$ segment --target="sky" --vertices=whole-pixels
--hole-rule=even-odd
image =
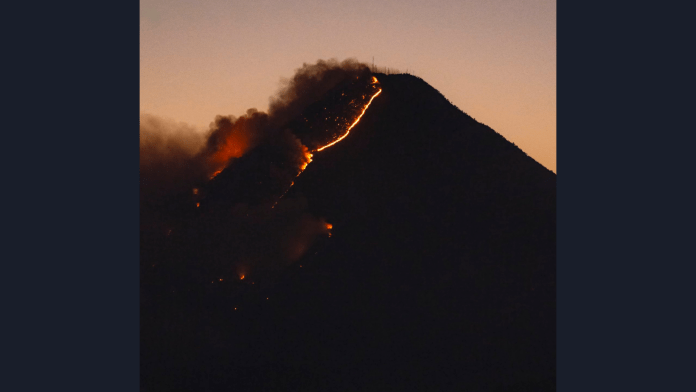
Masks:
[[[425,80],[464,112],[498,132],[544,166],[556,173],[556,0],[360,0],[350,1],[316,0],[140,0],[140,112],[186,123],[204,133],[217,115],[242,115],[250,108],[267,111],[270,98],[280,89],[282,78],[290,78],[303,63],[314,64],[317,60],[354,58],[366,63],[406,71]]]

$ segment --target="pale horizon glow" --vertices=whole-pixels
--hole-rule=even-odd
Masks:
[[[478,1],[444,0],[358,1],[346,2],[311,0],[200,1],[172,0],[140,0],[140,112],[188,124],[204,132],[217,115],[242,115],[250,108],[267,111],[270,97],[279,90],[282,78],[290,78],[303,63],[314,64],[317,60],[354,58],[364,63],[393,68],[416,75],[438,90],[464,112],[495,130],[547,168],[556,171],[556,2],[548,0],[500,0]]]

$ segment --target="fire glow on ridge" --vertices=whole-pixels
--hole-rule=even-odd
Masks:
[[[348,135],[350,131],[360,120],[374,99],[376,97],[383,91],[380,88],[371,98],[368,102],[363,109],[361,113],[357,118],[350,126],[343,135],[334,141],[326,145],[313,151],[321,151],[325,149],[334,145],[342,140]],[[313,155],[310,151],[303,146],[305,159],[297,175],[298,177],[305,170],[309,163],[311,163]],[[271,208],[274,208],[278,203],[285,195],[294,184],[293,181],[290,186],[276,201]],[[378,83],[377,78],[373,76],[372,84]],[[331,229],[330,224],[327,228],[329,230]],[[331,234],[329,231],[329,237]]]
[[[332,142],[324,146],[317,149],[316,151],[321,151],[329,147],[334,145],[344,139],[349,133],[352,128],[359,122],[361,118],[364,114],[374,98],[378,96],[382,91],[381,89],[375,93],[370,100],[366,105],[361,113],[353,123],[347,130],[346,133],[339,138]],[[373,76],[373,84],[378,80]]]

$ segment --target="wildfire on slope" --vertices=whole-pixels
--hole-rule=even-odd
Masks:
[[[215,120],[210,126],[210,132],[204,148],[198,155],[209,174],[209,179],[216,177],[229,163],[231,159],[238,158],[259,144],[264,138],[269,118],[268,114],[250,108],[246,114],[239,117],[229,116],[216,116]]]
[[[356,64],[320,62],[316,65],[306,65],[273,97],[267,114],[251,108],[242,116],[217,116],[205,136],[176,139],[174,152],[166,154],[171,144],[168,138],[147,138],[153,131],[148,133],[149,122],[143,121],[141,128],[141,171],[152,175],[142,182],[152,188],[160,184],[152,179],[164,173],[173,178],[165,196],[180,192],[181,208],[167,199],[152,205],[176,206],[171,217],[186,220],[181,226],[192,224],[208,233],[199,240],[224,244],[217,248],[207,248],[204,255],[196,256],[209,261],[219,275],[214,277],[214,283],[228,282],[226,266],[233,265],[237,272],[231,280],[245,285],[259,274],[269,274],[280,265],[287,265],[300,259],[319,236],[330,237],[332,225],[306,211],[307,200],[301,195],[288,194],[298,178],[315,158],[315,154],[344,140],[360,120],[381,90],[377,80],[364,65]],[[250,241],[219,241],[223,238],[246,236],[250,228],[259,230]],[[172,231],[169,221],[162,234],[184,233],[176,228]],[[162,220],[153,206],[152,221]],[[191,239],[191,246],[198,246],[199,239]],[[169,169],[174,163],[178,164],[176,172]],[[156,161],[148,172],[149,161]],[[173,174],[182,174],[180,180]]]
[[[316,151],[321,151],[325,149],[334,145],[344,139],[348,135],[350,131],[360,120],[372,102],[373,99],[379,95],[382,91],[382,88],[374,94],[366,105],[361,113],[357,118],[350,126],[343,135],[334,141],[322,147],[317,149]],[[377,79],[373,77],[375,83]]]
[[[352,129],[356,126],[371,104],[374,99],[383,91],[380,89],[375,93],[374,93],[362,109],[362,110],[355,120],[351,123],[342,135],[333,141],[321,147],[315,149],[314,152],[321,151],[336,144],[346,138]],[[313,155],[306,146],[302,145],[302,147],[304,158],[301,164],[300,169],[297,175],[299,177],[301,173],[305,170],[309,163],[311,163]],[[294,184],[293,181],[275,202],[271,208],[274,208],[277,204],[287,193]],[[372,76],[372,80],[371,85],[375,85],[379,82],[376,77]],[[351,104],[355,102],[355,100],[351,100]],[[362,98],[364,99],[367,97],[363,95]],[[332,227],[326,227],[330,230]],[[337,117],[334,121],[338,121]],[[345,93],[341,94],[345,96]],[[329,231],[329,236],[331,235]]]
[[[214,178],[223,171],[222,170],[222,169],[218,170],[217,170],[208,178],[212,180]]]
[[[371,104],[374,99],[383,91],[380,89],[375,93],[373,94],[369,100],[364,106],[359,114],[352,123],[347,123],[348,127],[342,135],[336,139],[325,145],[314,149],[313,152],[321,151],[336,144],[346,138],[352,129],[356,126]],[[302,166],[298,176],[302,173],[310,162],[313,155],[304,145],[303,148],[306,161]],[[372,80],[371,85],[377,85],[378,81],[376,77],[372,76]],[[333,121],[338,122],[340,118],[334,118]],[[353,104],[356,100],[351,100],[349,104]],[[325,120],[329,120],[330,115],[326,116]],[[365,94],[361,98],[366,99]],[[346,95],[342,92],[342,96]]]
[[[306,146],[302,146],[304,159],[300,167],[300,171],[297,176],[303,172],[305,170],[309,163],[311,163],[313,155],[307,148]]]
[[[310,145],[314,144],[314,148],[308,147],[302,143],[299,137],[295,139],[300,150],[300,154],[294,155],[295,162],[288,167],[294,167],[293,177],[299,177],[312,161],[315,153],[326,149],[345,139],[353,128],[358,124],[375,98],[383,91],[377,84],[377,78],[372,77],[366,82],[357,81],[348,87],[353,89],[351,96],[333,101],[327,98],[327,102],[321,102],[321,109],[301,119],[304,123],[307,118],[321,120],[310,125],[307,139]],[[310,214],[304,214],[282,234],[282,250],[284,264],[288,265],[300,259],[310,247],[318,235],[332,236],[333,225],[322,218],[315,217]],[[292,199],[288,200],[284,208],[275,208],[281,206],[280,202],[288,193],[296,182],[287,177],[284,189],[271,205],[272,211],[283,210],[273,213],[282,215],[287,212],[288,207],[299,200]],[[327,142],[327,136],[339,135],[327,144],[317,146],[317,141]],[[339,90],[337,94],[343,96],[350,95]],[[320,125],[328,126],[323,133]]]
[[[331,237],[332,233],[331,232],[332,227],[333,229],[333,225],[329,223],[326,223],[325,227],[326,227],[328,235],[328,237]]]

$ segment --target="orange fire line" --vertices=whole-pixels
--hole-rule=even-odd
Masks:
[[[382,89],[380,89],[376,94],[372,96],[372,97],[368,103],[365,107],[360,115],[355,121],[348,129],[345,134],[338,139],[333,142],[322,147],[316,150],[317,151],[321,151],[339,142],[345,138],[349,133],[352,128],[359,122],[361,118],[364,114],[374,98],[379,95],[382,91]]]
[[[360,120],[370,105],[373,99],[381,93],[382,89],[373,95],[359,116],[355,121],[348,129],[345,134],[335,141],[314,151],[320,151],[325,149],[337,143],[342,140],[348,135],[350,131]],[[278,203],[285,195],[294,184],[293,181],[290,186],[275,202],[271,208],[274,208]],[[307,156],[308,160],[300,170],[300,172],[296,175],[299,176],[304,170],[309,163],[311,163],[312,154],[311,153]],[[377,79],[373,76],[373,83],[377,83]],[[329,237],[331,234],[329,232]]]

